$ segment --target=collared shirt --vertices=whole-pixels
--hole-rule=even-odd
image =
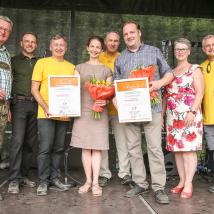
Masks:
[[[11,64],[10,55],[5,46],[2,46],[0,49],[0,89],[3,89],[5,92],[5,98],[6,100],[10,99],[11,95],[12,76],[11,69]]]
[[[12,92],[13,96],[15,94],[27,96],[31,96],[31,80],[34,66],[38,59],[36,57],[30,58],[20,53],[20,54],[11,58],[12,69],[13,79],[12,88]]]
[[[163,55],[159,49],[153,46],[147,45],[143,43],[142,43],[138,51],[134,52],[132,52],[127,49],[124,50],[118,57],[115,62],[114,80],[123,79],[127,79],[130,75],[130,71],[131,71],[138,68],[143,65],[146,67],[150,66],[150,65],[154,64],[156,68],[156,70],[154,74],[154,80],[158,80],[163,77],[165,73],[170,72],[171,72],[171,68],[170,67],[167,63]],[[162,107],[161,103],[152,108],[152,113],[160,112],[162,111]],[[161,100],[161,91],[159,91],[159,97]]]

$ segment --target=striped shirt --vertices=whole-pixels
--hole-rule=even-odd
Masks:
[[[171,68],[170,67],[167,63],[163,55],[159,49],[153,46],[147,45],[143,43],[142,43],[138,51],[136,52],[132,52],[127,49],[124,50],[121,54],[116,60],[115,63],[114,80],[123,79],[125,79],[129,77],[130,73],[130,71],[135,69],[143,65],[146,67],[153,64],[156,66],[156,70],[154,76],[154,80],[158,80],[163,77],[165,73],[170,72],[171,72]],[[152,112],[154,113],[161,112],[162,110],[162,105],[160,104],[152,108]],[[161,92],[159,89],[159,97],[161,100]]]
[[[10,55],[5,46],[2,46],[0,49],[0,89],[4,90],[6,95],[6,100],[10,99],[11,95],[12,77],[11,68],[11,64]]]

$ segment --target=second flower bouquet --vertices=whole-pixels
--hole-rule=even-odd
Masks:
[[[109,99],[113,96],[115,92],[114,85],[113,85],[105,80],[97,80],[95,76],[94,76],[90,78],[90,80],[85,83],[85,86],[88,91],[89,91],[90,95],[94,101],[99,100],[105,100],[105,101]],[[104,107],[99,105],[95,102],[92,108],[92,114],[93,118],[98,120],[101,119],[101,112],[103,112],[104,108]]]
[[[129,78],[137,78],[148,77],[148,82],[153,81],[153,78],[155,70],[155,65],[151,65],[147,67],[144,67],[143,65],[141,66],[137,69],[131,71],[130,74]],[[159,92],[153,91],[151,92],[150,93],[150,98],[151,106],[153,107],[159,104],[160,102],[159,96],[158,93]]]

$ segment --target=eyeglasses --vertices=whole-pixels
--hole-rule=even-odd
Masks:
[[[206,72],[209,73],[211,72],[211,62],[209,60],[209,64],[208,62]]]
[[[185,52],[189,49],[188,48],[184,48],[180,49],[179,48],[175,48],[175,52]]]
[[[10,33],[12,31],[6,28],[4,28],[0,26],[0,31],[5,31],[3,32]]]

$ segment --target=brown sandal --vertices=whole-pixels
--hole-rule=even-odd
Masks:
[[[98,184],[94,184],[92,187],[92,192],[93,196],[102,196],[102,189]]]
[[[78,192],[79,194],[83,194],[89,192],[91,188],[91,183],[87,183],[87,181],[84,185],[79,188]]]

